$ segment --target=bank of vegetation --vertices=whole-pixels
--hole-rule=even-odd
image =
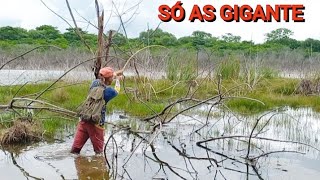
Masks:
[[[279,51],[283,48],[288,48],[298,50],[302,50],[304,56],[310,56],[311,54],[320,52],[320,40],[309,38],[305,40],[298,40],[291,38],[294,34],[291,30],[284,28],[277,29],[265,34],[265,43],[256,44],[252,41],[242,40],[240,36],[235,35],[228,33],[219,37],[214,37],[210,33],[202,31],[195,31],[189,36],[178,38],[174,35],[158,28],[140,32],[139,37],[127,38],[123,33],[116,33],[113,37],[113,45],[123,49],[129,49],[133,47],[141,47],[147,45],[160,45],[172,48],[193,48],[198,50],[207,48],[212,49],[221,53],[237,50],[252,54],[269,50]],[[84,50],[87,49],[73,28],[68,28],[62,33],[57,28],[50,25],[43,25],[34,29],[28,30],[18,27],[14,27],[8,26],[4,27],[0,27],[0,47],[5,50],[21,48],[21,46],[54,45],[63,48],[79,48]],[[90,33],[78,28],[83,38],[90,47],[94,49],[97,47],[97,35]]]

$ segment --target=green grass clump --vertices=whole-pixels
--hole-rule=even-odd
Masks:
[[[184,58],[174,55],[171,56],[167,62],[166,67],[166,71],[167,79],[171,80],[172,81],[185,81],[194,80],[197,76],[196,61],[196,57],[189,53],[190,52],[185,52],[184,57]]]
[[[283,95],[293,95],[295,93],[297,85],[297,83],[293,82],[283,82],[283,84],[278,87],[275,87],[273,91],[275,93]]]
[[[159,113],[164,107],[166,105],[162,102],[157,103],[155,102],[148,102],[142,103],[138,101],[130,101],[125,94],[119,94],[119,95],[110,101],[107,106],[108,111],[111,112],[111,111],[116,109],[120,109],[132,115],[133,116],[143,116],[150,115],[155,113]]]
[[[230,109],[235,110],[238,112],[249,114],[253,114],[264,111],[268,109],[268,106],[262,104],[255,101],[242,99],[237,99],[233,100],[229,100],[231,101],[227,102],[227,105]]]
[[[273,69],[266,67],[263,68],[262,69],[261,67],[260,72],[263,78],[265,78],[270,79],[279,77],[279,72]]]
[[[217,74],[218,72],[219,76],[220,74],[222,79],[235,79],[239,78],[240,72],[240,62],[237,60],[233,59],[229,59],[224,61],[223,61],[218,68]]]
[[[70,102],[70,96],[69,92],[63,89],[57,89],[53,91],[51,95],[53,97],[51,97],[54,102],[64,103],[65,102],[69,100]]]
[[[65,119],[61,117],[54,116],[54,114],[50,113],[44,113],[48,118],[40,120],[42,121],[43,127],[45,131],[44,133],[45,137],[50,138],[56,135],[65,133],[69,125],[70,126],[75,126],[78,121],[74,119],[75,120],[71,120]]]

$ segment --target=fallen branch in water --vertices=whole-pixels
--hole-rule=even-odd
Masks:
[[[43,101],[34,99],[26,98],[13,98],[8,105],[0,105],[0,109],[31,109],[42,110],[46,110],[63,114],[69,116],[74,117],[78,114],[77,113],[63,108],[57,106]],[[35,103],[37,103],[42,105],[44,106],[26,105],[15,105],[14,103],[18,101],[23,101],[30,102],[30,104]]]
[[[166,162],[162,160],[158,157],[156,153],[155,148],[152,143],[151,145],[150,143],[150,145],[152,152],[153,155],[155,159],[158,163],[160,163],[161,166],[166,166],[169,170],[182,179],[187,180],[172,168],[176,168],[174,167],[173,167]],[[148,157],[147,154],[146,157]],[[149,158],[151,159],[150,156]],[[177,169],[179,169],[178,167]]]
[[[280,142],[288,143],[297,144],[303,145],[314,149],[320,152],[320,149],[317,148],[313,146],[302,142],[286,140],[282,140],[269,138],[261,137],[255,136],[257,137],[252,136],[254,137],[250,137],[253,139],[265,140],[269,141]],[[231,139],[238,138],[251,138],[249,137],[251,136],[239,135],[232,135],[230,136],[213,137],[202,141],[199,141],[195,144],[200,145],[207,142],[218,140],[224,139],[228,139],[233,138]]]
[[[301,152],[297,151],[291,151],[281,150],[279,151],[273,151],[261,154],[261,155],[254,157],[250,158],[251,162],[252,160],[256,160],[255,161],[262,157],[267,156],[271,154],[280,153],[294,153],[301,154],[305,155],[306,153]]]

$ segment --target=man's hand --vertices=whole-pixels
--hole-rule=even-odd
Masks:
[[[114,72],[114,75],[117,76],[122,76],[123,75],[123,71],[125,70],[121,69],[119,70]]]
[[[123,80],[124,76],[123,78],[123,75],[119,75],[118,77],[117,75],[115,79],[119,80]]]

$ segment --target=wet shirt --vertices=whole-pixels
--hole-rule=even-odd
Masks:
[[[112,99],[118,95],[117,91],[113,88],[108,86],[106,88],[105,86],[104,93],[104,99],[106,103],[105,104],[103,108],[102,107],[101,117],[102,117],[99,124],[102,125],[104,125],[105,121],[106,108],[106,104]],[[90,89],[91,89],[100,85],[100,83],[101,83],[99,79],[97,79],[93,81],[90,87]]]

